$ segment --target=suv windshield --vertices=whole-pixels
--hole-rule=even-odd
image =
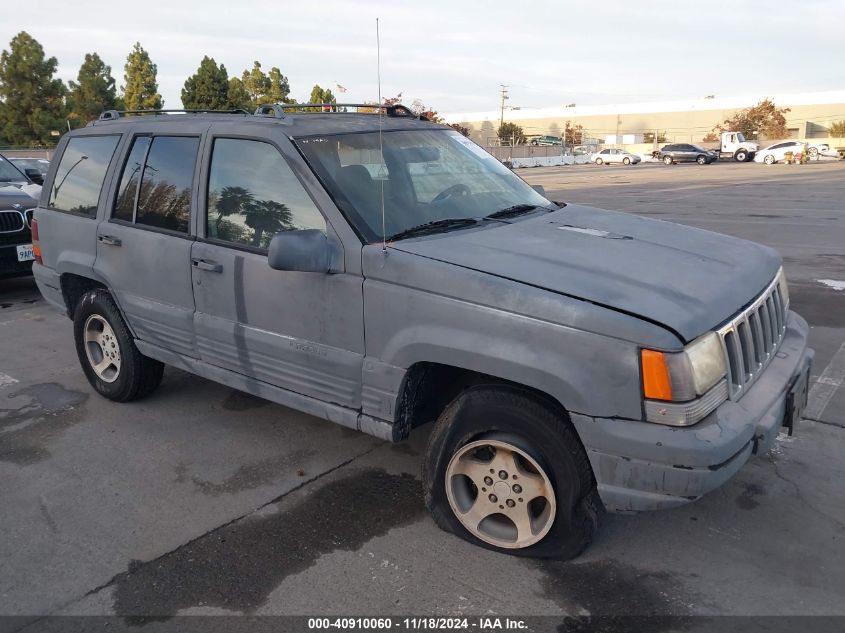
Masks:
[[[381,152],[378,132],[299,138],[298,145],[339,206],[367,241],[373,242],[434,222],[433,229],[446,231],[474,224],[463,220],[485,217],[504,209],[528,207],[556,208],[551,203],[476,144],[453,130],[423,130],[383,132]],[[381,197],[384,190],[384,232],[382,228]]]
[[[16,182],[25,183],[29,180],[22,173],[7,160],[4,157],[0,156],[0,182]]]

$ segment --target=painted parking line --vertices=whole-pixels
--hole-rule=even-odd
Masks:
[[[808,404],[803,417],[819,421],[830,401],[845,379],[845,344],[844,342],[810,390],[808,398]]]

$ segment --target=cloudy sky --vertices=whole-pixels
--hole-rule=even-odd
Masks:
[[[293,97],[306,100],[314,83],[334,89],[336,82],[348,88],[343,100],[351,102],[375,100],[376,94],[375,18],[380,18],[382,53],[382,92],[385,97],[401,92],[406,103],[419,99],[442,113],[497,109],[499,84],[510,84],[511,106],[532,107],[575,103],[579,105],[720,96],[842,89],[845,85],[842,42],[845,7],[843,0],[709,0],[705,2],[670,0],[617,1],[541,0],[466,2],[458,0],[428,0],[424,2],[364,0],[277,1],[153,0],[137,3],[82,0],[32,0],[5,14],[0,26],[0,44],[4,49],[15,34],[24,29],[42,43],[48,56],[57,56],[62,80],[74,79],[86,52],[99,52],[121,85],[126,55],[134,41],[140,41],[158,66],[159,89],[168,108],[181,107],[180,88],[206,53],[225,65],[231,77],[259,60],[266,70],[277,65],[290,81]]]

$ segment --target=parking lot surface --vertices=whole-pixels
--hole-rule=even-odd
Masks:
[[[94,394],[75,359],[71,322],[42,301],[30,278],[0,282],[0,615],[95,614],[144,615],[203,614],[441,614],[446,615],[845,614],[845,388],[845,212],[845,163],[764,166],[721,162],[710,166],[646,164],[636,166],[536,168],[518,172],[531,183],[544,185],[549,198],[609,208],[735,235],[771,245],[783,254],[793,308],[809,320],[816,356],[806,421],[768,455],[751,461],[729,484],[687,507],[659,513],[607,516],[594,544],[576,561],[561,563],[502,556],[470,545],[439,530],[424,511],[418,476],[428,428],[418,429],[407,443],[394,446],[170,368],[153,396],[131,404],[115,404]]]

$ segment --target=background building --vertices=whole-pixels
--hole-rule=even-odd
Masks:
[[[820,139],[829,137],[828,127],[835,122],[845,120],[845,90],[809,93],[740,96],[734,97],[708,97],[696,100],[633,103],[604,105],[508,109],[504,110],[504,120],[521,126],[526,135],[547,135],[560,136],[568,121],[572,127],[579,125],[584,127],[584,136],[604,143],[608,136],[626,134],[643,135],[654,144],[655,134],[660,142],[699,142],[716,126],[739,110],[755,105],[765,98],[771,98],[777,106],[791,109],[786,115],[790,138]],[[454,113],[443,116],[448,123],[458,123],[469,128],[472,139],[483,145],[495,145],[502,110],[484,112]]]

